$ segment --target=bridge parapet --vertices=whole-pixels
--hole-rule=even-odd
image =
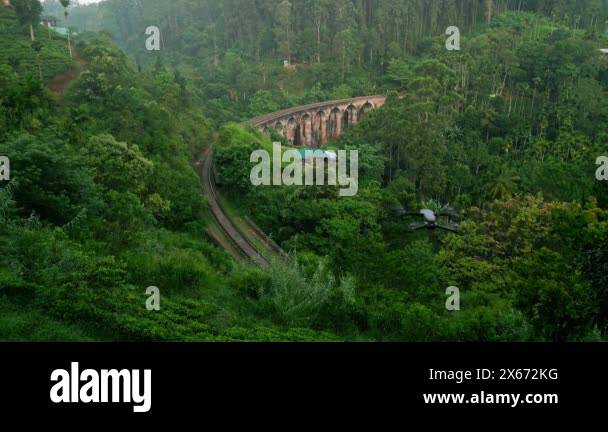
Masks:
[[[336,100],[300,106],[255,118],[245,123],[256,126],[260,130],[268,132],[273,128],[292,145],[300,145],[308,147],[318,147],[327,143],[331,138],[338,137],[347,129],[358,123],[368,112],[384,105],[387,96],[375,95],[340,100]]]

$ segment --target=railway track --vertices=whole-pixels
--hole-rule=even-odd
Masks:
[[[212,177],[213,169],[213,149],[208,147],[203,156],[203,160],[199,167],[199,173],[201,178],[203,190],[208,200],[209,207],[214,217],[222,230],[234,245],[242,254],[246,258],[259,267],[265,269],[269,268],[271,264],[269,259],[259,252],[257,248],[243,235],[237,227],[230,219],[220,204],[215,183]]]

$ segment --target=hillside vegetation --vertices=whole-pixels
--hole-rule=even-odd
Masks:
[[[608,334],[608,183],[596,180],[596,157],[608,154],[608,60],[598,49],[608,46],[604,31],[608,1],[412,0],[234,0],[110,1],[79,9],[79,20],[94,17],[107,32],[81,34],[75,45],[88,68],[60,99],[51,97],[37,75],[10,63],[0,67],[0,153],[11,159],[11,180],[0,185],[0,309],[1,339],[72,340],[359,340],[390,341],[605,341]],[[249,180],[251,151],[270,147],[271,138],[239,125],[238,120],[301,103],[373,93],[387,94],[387,102],[329,145],[332,149],[359,150],[359,194],[342,199],[334,187],[253,187]],[[206,240],[207,218],[195,165],[211,143],[229,207],[250,216],[292,256],[263,270],[236,261]],[[423,208],[451,211],[460,223],[459,233],[411,230],[409,212]],[[159,25],[165,44],[160,52],[143,51],[146,25]],[[455,23],[462,27],[461,51],[447,51],[444,25]],[[160,288],[161,310],[146,310],[146,287]],[[446,309],[446,288],[460,288],[460,311]],[[291,57],[293,68],[283,68],[283,61]]]
[[[77,47],[88,68],[58,102],[35,76],[5,64],[6,73],[0,80],[0,154],[10,157],[11,180],[0,188],[0,313],[2,317],[1,340],[263,340],[328,340],[336,337],[306,328],[306,321],[291,322],[272,291],[264,293],[264,302],[254,305],[244,293],[253,288],[246,282],[263,276],[248,267],[241,267],[205,240],[204,202],[194,165],[210,138],[211,129],[192,101],[192,96],[178,74],[161,69],[153,73],[138,73],[123,53],[103,35],[79,40]],[[148,286],[159,286],[161,296],[160,311],[148,311],[146,305]],[[290,284],[281,271],[267,279],[278,289]],[[297,288],[302,293],[307,279],[301,279]],[[325,275],[327,291],[334,287]],[[290,299],[282,290],[281,302]],[[281,322],[270,319],[274,314],[281,317]]]

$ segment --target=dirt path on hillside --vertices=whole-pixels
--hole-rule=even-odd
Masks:
[[[63,95],[71,82],[77,80],[83,72],[85,65],[78,53],[74,47],[72,46],[73,60],[77,65],[57,75],[51,79],[48,83],[48,88],[54,93],[58,95]]]
[[[69,69],[51,79],[48,84],[48,88],[54,93],[59,95],[63,95],[69,83],[79,78],[82,72],[82,68],[78,67]]]

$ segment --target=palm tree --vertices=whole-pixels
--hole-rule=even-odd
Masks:
[[[61,5],[64,7],[64,12],[66,23],[67,30],[68,44],[69,53],[70,55],[70,59],[73,59],[72,49],[71,47],[70,32],[69,27],[67,23],[69,14],[68,9],[70,5],[70,0],[60,0]]]
[[[491,190],[493,198],[510,198],[513,194],[516,189],[517,189],[517,185],[521,179],[515,172],[513,169],[507,167],[503,167],[499,175],[495,180]]]

